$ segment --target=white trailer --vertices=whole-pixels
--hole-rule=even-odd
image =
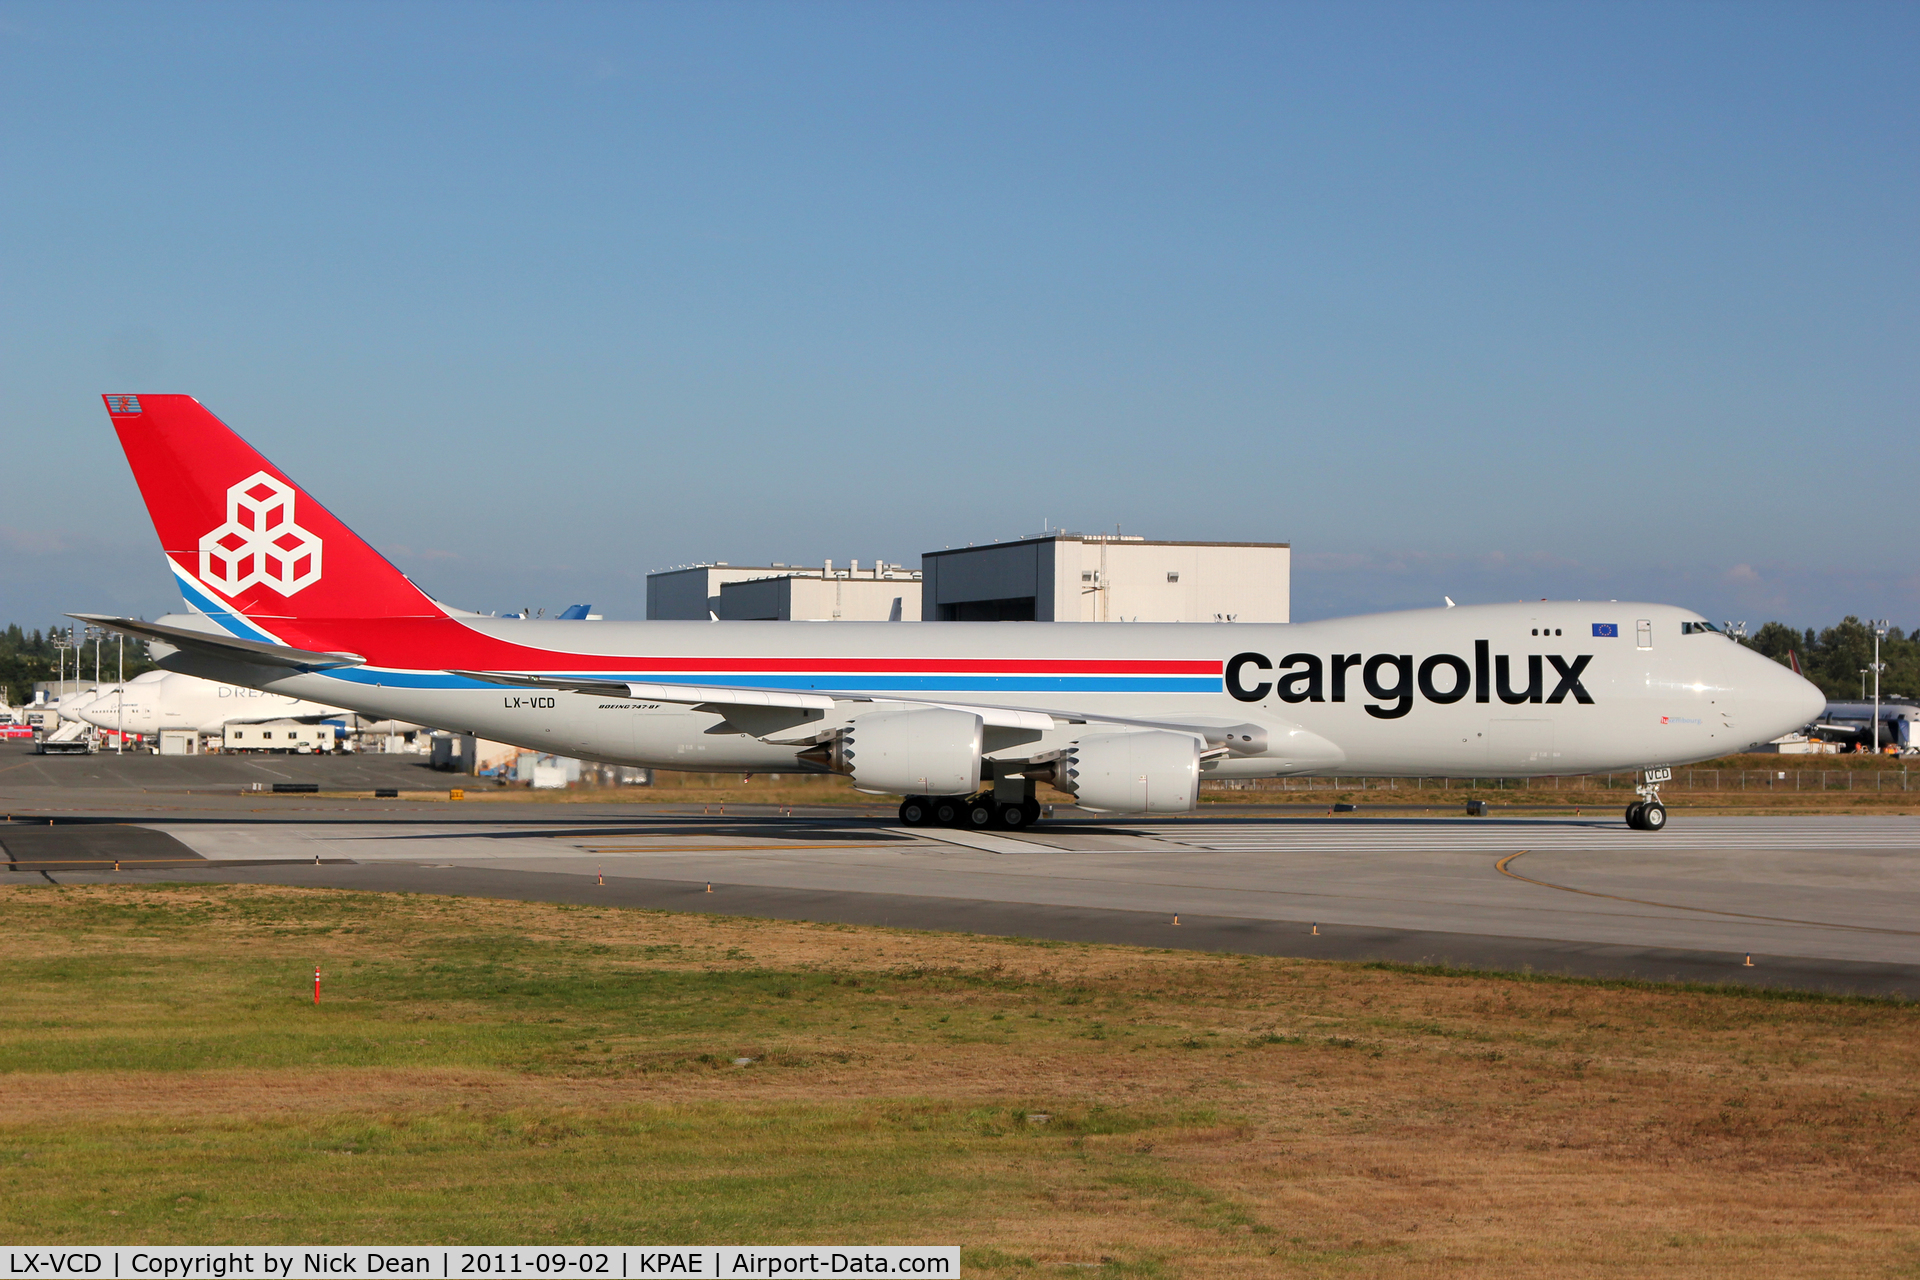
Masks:
[[[229,724],[224,728],[222,749],[226,751],[246,751],[307,753],[324,752],[332,747],[334,734],[331,726],[281,720],[254,724]]]

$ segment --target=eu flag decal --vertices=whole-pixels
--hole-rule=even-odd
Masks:
[[[1602,637],[1617,638],[1619,634],[1617,623],[1593,623],[1592,628],[1593,637]]]

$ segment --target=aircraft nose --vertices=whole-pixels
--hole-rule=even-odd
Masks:
[[[1756,733],[1756,741],[1763,742],[1806,728],[1825,712],[1827,697],[1812,683],[1779,663],[1747,650],[1741,650],[1746,661],[1741,664],[1738,681],[1748,712],[1740,719]]]

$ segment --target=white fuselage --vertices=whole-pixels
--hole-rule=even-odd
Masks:
[[[1723,755],[1801,728],[1825,705],[1815,688],[1783,667],[1711,631],[1691,631],[1700,615],[1663,605],[1542,602],[1415,611],[1291,625],[1056,623],[583,623],[461,618],[462,625],[486,638],[545,649],[622,656],[618,677],[819,691],[867,700],[835,704],[840,723],[886,700],[1029,708],[1063,720],[1050,730],[987,729],[985,755],[1020,759],[1072,743],[1083,731],[1070,717],[1250,726],[1246,747],[1208,764],[1210,776],[1572,774],[1679,764]],[[699,707],[497,686],[448,672],[362,666],[307,672],[247,665],[178,650],[162,665],[237,686],[587,759],[687,770],[797,770],[795,745],[761,740],[754,725]],[[1212,671],[1212,676],[1114,677],[1083,673],[1154,665]],[[1030,674],[988,675],[956,669],[984,659],[1021,658]]]

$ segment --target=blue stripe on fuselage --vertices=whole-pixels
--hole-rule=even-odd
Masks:
[[[998,692],[1221,693],[1224,685],[1218,677],[1032,676],[837,676],[831,678],[775,674],[716,679],[704,673],[567,673],[586,679],[662,684],[859,693],[888,692]],[[504,689],[510,687],[443,672],[403,671],[363,667],[331,668],[323,674],[359,684],[399,688],[440,689]]]
[[[314,673],[361,685],[408,689],[502,690],[510,687],[453,674],[449,672],[401,671],[354,666],[328,668]]]

